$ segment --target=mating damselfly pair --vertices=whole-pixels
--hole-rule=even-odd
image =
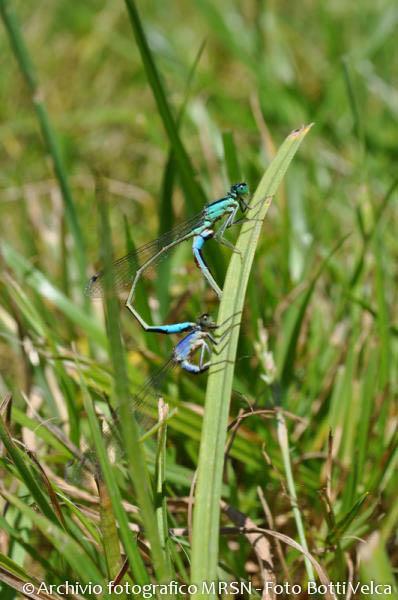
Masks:
[[[189,373],[200,374],[209,368],[211,354],[217,344],[215,324],[209,315],[203,314],[195,321],[182,321],[170,324],[149,325],[135,307],[133,302],[136,288],[146,271],[167,256],[169,252],[184,241],[192,240],[192,251],[197,265],[205,278],[220,299],[222,292],[210,271],[203,254],[203,248],[206,242],[212,238],[236,252],[234,247],[224,236],[226,230],[236,223],[242,220],[238,215],[244,215],[250,207],[246,200],[249,190],[247,183],[238,183],[231,186],[226,196],[205,205],[200,213],[177,226],[157,239],[136,249],[112,264],[112,279],[116,291],[129,290],[126,306],[131,312],[146,332],[155,332],[165,334],[186,334],[175,346],[169,359],[157,373],[145,381],[131,400],[131,412],[141,411],[148,398],[164,379],[168,369],[177,365]],[[104,283],[106,272],[100,271],[90,279],[86,289],[86,294],[92,297],[103,297],[105,288]],[[222,221],[219,228],[215,229],[216,223]],[[198,361],[194,363],[194,357],[199,355]]]
[[[148,325],[136,309],[133,303],[135,291],[138,283],[143,277],[146,271],[152,267],[183,241],[192,240],[192,249],[195,261],[204,276],[219,298],[222,296],[222,292],[210,271],[202,252],[205,244],[208,240],[213,239],[235,251],[234,247],[224,236],[225,231],[234,224],[239,211],[244,215],[249,208],[244,198],[249,194],[248,184],[244,183],[239,183],[232,186],[226,196],[213,202],[206,204],[200,213],[172,229],[155,240],[142,246],[116,261],[112,266],[114,286],[118,291],[122,289],[130,289],[126,305],[145,331],[163,333],[180,333],[185,331],[184,327],[180,330],[181,323],[166,325]],[[92,297],[102,297],[104,292],[104,281],[105,271],[100,271],[91,278],[86,289],[86,294]],[[219,229],[215,231],[215,223],[224,220]]]

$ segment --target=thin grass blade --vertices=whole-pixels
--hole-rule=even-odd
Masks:
[[[42,95],[33,63],[26,45],[16,17],[11,7],[9,0],[0,0],[0,13],[10,40],[11,46],[18,63],[21,73],[24,78],[30,92],[32,101],[45,143],[52,160],[55,174],[59,184],[65,208],[66,217],[75,245],[80,274],[81,283],[82,287],[86,277],[86,261],[84,240],[77,214],[73,197],[69,183],[68,177],[54,129],[51,123]]]
[[[181,179],[184,189],[187,202],[187,207],[191,214],[193,209],[199,210],[203,205],[205,201],[205,196],[200,186],[196,180],[194,170],[188,155],[182,143],[178,132],[178,128],[169,105],[164,87],[159,74],[151,51],[145,34],[137,8],[134,0],[125,0],[130,20],[146,73],[148,80],[153,92],[163,124],[171,144]]]
[[[81,579],[81,582],[89,583],[90,581],[105,587],[103,576],[89,556],[83,551],[78,543],[62,529],[56,525],[53,521],[39,514],[32,508],[28,506],[14,494],[2,489],[1,494],[5,499],[13,505],[24,515],[26,515],[48,541],[56,548],[59,553],[70,565]]]
[[[218,536],[222,474],[228,417],[240,323],[248,281],[257,243],[261,233],[262,224],[271,203],[271,198],[276,192],[296,152],[311,126],[307,126],[292,132],[285,140],[263,177],[251,201],[252,209],[248,216],[257,219],[243,224],[236,246],[239,253],[234,253],[229,264],[218,319],[218,324],[227,323],[231,328],[228,341],[218,356],[213,357],[207,387],[205,411],[199,459],[198,478],[194,517],[192,547],[192,567],[191,578],[193,582],[208,580],[213,581],[216,577],[219,541]]]
[[[20,475],[21,479],[29,490],[38,506],[45,516],[53,523],[57,523],[58,519],[51,505],[43,493],[27,463],[27,458],[15,444],[12,439],[2,418],[0,416],[0,437],[8,453]]]
[[[50,282],[42,272],[35,268],[22,256],[18,252],[5,242],[2,242],[0,249],[2,256],[10,267],[14,270],[18,277],[24,284],[29,286],[60,309],[72,322],[82,328],[91,339],[103,347],[107,348],[107,340],[103,330],[94,319],[90,317],[70,299],[65,296],[61,291]]]
[[[102,437],[89,393],[82,381],[85,408],[88,416],[91,431],[100,467],[103,480],[100,485],[106,484],[107,489],[112,502],[112,507],[119,524],[121,538],[123,542],[126,553],[129,559],[131,569],[137,583],[142,584],[148,583],[149,579],[143,562],[136,543],[129,528],[128,518],[122,504],[122,500],[119,489],[110,466]],[[112,570],[111,575],[115,576],[120,566],[114,555],[116,546],[115,531],[112,526],[112,531],[108,528],[113,517],[111,514],[104,515],[104,506],[101,506],[102,518],[102,522],[107,521],[106,525],[107,529],[103,532],[106,536],[104,542],[109,542],[111,546],[110,554],[108,548],[106,555],[108,568]],[[110,508],[108,504],[108,512]]]
[[[157,526],[152,489],[142,447],[139,440],[138,426],[131,412],[129,404],[131,399],[130,394],[128,377],[123,346],[122,344],[117,299],[112,294],[113,284],[111,237],[106,201],[103,197],[103,190],[100,182],[98,182],[98,195],[99,199],[101,252],[103,256],[106,306],[107,326],[110,348],[110,355],[115,376],[115,393],[121,420],[122,436],[125,444],[129,475],[133,483],[146,535],[150,544],[154,570],[159,581],[170,581],[171,575],[166,563]]]

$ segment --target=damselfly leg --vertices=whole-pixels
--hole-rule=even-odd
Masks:
[[[231,248],[233,246],[224,237],[225,230],[234,224],[235,218],[239,210],[243,213],[249,208],[243,197],[249,193],[247,184],[241,183],[232,186],[228,194],[222,198],[206,205],[200,213],[154,241],[141,247],[115,262],[112,268],[115,289],[129,289],[126,306],[141,325],[145,331],[154,331],[162,333],[169,333],[168,326],[148,324],[135,307],[133,303],[136,287],[147,271],[168,255],[169,252],[179,244],[192,238],[192,249],[197,264],[206,280],[220,299],[223,292],[215,280],[203,256],[202,252],[205,242],[214,237],[219,242]],[[91,278],[86,289],[86,294],[95,297],[103,295],[103,284],[104,274],[102,270]],[[223,221],[220,230],[215,232],[214,226],[219,221]]]
[[[167,362],[153,375],[148,377],[129,402],[129,413],[135,417],[141,429],[146,430],[149,424],[154,421],[153,415],[155,411],[155,402],[162,394],[162,388],[169,371],[178,366],[191,374],[198,375],[208,370],[213,349],[217,341],[211,333],[217,326],[208,314],[202,314],[187,335],[177,343]],[[120,411],[116,410],[110,423],[107,423],[107,427],[104,433],[104,441],[107,448],[113,448],[116,454],[123,454],[121,437],[119,429],[120,421]],[[79,463],[90,468],[94,463],[92,451],[86,451],[84,460]],[[194,360],[199,353],[198,363]]]

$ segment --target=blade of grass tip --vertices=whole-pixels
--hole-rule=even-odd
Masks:
[[[205,201],[205,196],[199,184],[196,180],[194,170],[192,164],[179,136],[177,126],[168,102],[164,88],[148,43],[134,0],[125,0],[130,20],[146,74],[150,85],[166,132],[174,152],[186,198],[187,206],[189,213],[193,214],[201,209]]]
[[[43,493],[27,463],[27,458],[15,444],[10,435],[2,417],[0,415],[0,437],[22,480],[31,494],[37,505],[46,517],[53,523],[58,523],[58,519],[55,513],[47,499]]]
[[[217,356],[213,356],[207,387],[204,418],[199,458],[197,491],[195,503],[192,544],[192,565],[191,578],[193,582],[212,581],[216,578],[219,542],[218,537],[222,475],[229,408],[239,332],[239,328],[246,290],[257,243],[261,232],[261,228],[271,202],[290,164],[302,141],[310,129],[311,125],[292,132],[285,140],[261,180],[251,202],[254,214],[248,214],[256,220],[243,223],[236,246],[238,253],[233,253],[227,272],[217,323],[231,327],[227,341]]]
[[[158,580],[162,582],[170,580],[170,575],[162,549],[154,507],[154,500],[148,472],[142,447],[139,441],[139,433],[137,424],[130,410],[130,404],[131,400],[127,370],[121,336],[117,298],[111,294],[113,288],[112,255],[110,228],[106,201],[103,195],[103,185],[97,185],[99,202],[101,250],[103,255],[105,292],[107,325],[110,347],[110,355],[113,367],[115,379],[115,393],[119,407],[122,435],[124,441],[129,474],[134,487],[146,535],[150,545],[154,568]],[[96,184],[101,184],[98,178]]]
[[[231,184],[235,183],[241,180],[241,170],[239,164],[238,157],[232,131],[226,131],[222,133],[222,139],[228,179]]]
[[[84,403],[100,467],[103,480],[99,482],[100,493],[106,493],[104,489],[104,481],[111,501],[114,514],[119,524],[120,534],[133,576],[138,584],[142,585],[149,582],[149,577],[147,573],[136,542],[130,529],[127,515],[123,507],[120,492],[110,465],[89,392],[81,376],[80,380],[83,393]],[[108,515],[105,515],[106,508],[101,504],[101,518],[102,524],[106,525],[106,529],[102,530],[104,537],[103,541],[109,575],[114,578],[122,565],[115,555],[115,551],[120,556],[118,549],[119,543],[114,539],[115,531],[112,525],[113,515],[109,513],[110,506],[108,505]],[[110,548],[106,546],[110,543]]]
[[[9,0],[0,0],[0,13],[9,37],[10,43],[22,75],[30,92],[32,101],[45,143],[52,160],[55,174],[59,184],[64,204],[69,227],[74,240],[81,283],[82,287],[86,279],[86,261],[84,240],[76,212],[75,205],[68,179],[67,173],[56,136],[47,111],[39,85],[34,66],[20,29],[16,16],[10,6]]]

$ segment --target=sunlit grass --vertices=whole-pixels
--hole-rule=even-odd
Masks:
[[[192,508],[188,498],[197,469],[207,375],[196,379],[175,371],[166,384],[165,400],[180,409],[167,425],[167,441],[147,440],[143,454],[151,478],[157,471],[157,493],[147,498],[146,514],[125,470],[111,469],[100,483],[101,509],[96,486],[67,480],[64,466],[88,444],[101,450],[93,410],[109,415],[106,399],[115,407],[168,358],[172,341],[143,333],[125,310],[120,310],[123,345],[107,332],[101,302],[86,310],[81,279],[86,264],[96,270],[105,238],[98,234],[98,202],[91,170],[102,168],[115,256],[123,254],[128,246],[144,243],[197,210],[203,200],[219,198],[236,180],[247,180],[253,191],[289,130],[315,120],[315,127],[295,158],[263,225],[248,283],[233,377],[230,416],[246,413],[241,425],[228,432],[221,493],[224,502],[261,528],[270,529],[307,548],[331,580],[346,580],[354,567],[353,579],[392,583],[398,553],[396,544],[397,446],[396,420],[397,302],[396,119],[394,76],[398,69],[393,26],[396,10],[393,2],[361,2],[361,11],[334,3],[294,8],[289,4],[173,3],[137,4],[144,30],[140,30],[133,2],[83,4],[72,8],[69,2],[38,3],[33,14],[27,4],[1,0],[17,14],[27,51],[40,83],[40,117],[48,120],[58,145],[55,157],[34,111],[31,94],[5,34],[0,37],[1,241],[0,382],[3,398],[12,393],[12,412],[8,401],[2,405],[2,415],[15,441],[1,428],[8,451],[1,463],[5,512],[0,520],[5,538],[0,561],[15,589],[25,580],[108,579],[117,576],[143,582],[170,574],[183,581],[190,581]],[[203,312],[218,313],[218,302],[202,282],[187,245],[161,266],[160,283],[152,281],[137,300],[153,321],[193,318]],[[218,577],[249,580],[248,567],[260,588],[266,573],[257,567],[256,551],[245,535],[222,533],[217,541],[212,532],[212,548],[219,546]],[[288,544],[277,547],[270,536],[275,580],[305,582],[308,576],[302,552]],[[219,282],[224,277],[232,253],[211,241],[205,251]],[[73,199],[73,218],[52,170],[57,158]],[[136,543],[135,531],[155,515],[152,530]],[[164,498],[172,536],[165,541]],[[203,42],[203,49],[187,95],[188,80]],[[275,412],[275,397],[281,401],[283,420]],[[187,103],[177,132],[178,113],[187,96]],[[232,526],[225,508],[221,526]],[[165,463],[163,498],[158,493]],[[151,555],[147,541],[159,545]],[[126,555],[136,569],[123,566]],[[148,309],[143,293],[152,292]],[[3,597],[13,597],[5,583]],[[227,233],[234,241],[240,230]],[[35,458],[47,474],[40,474]]]

